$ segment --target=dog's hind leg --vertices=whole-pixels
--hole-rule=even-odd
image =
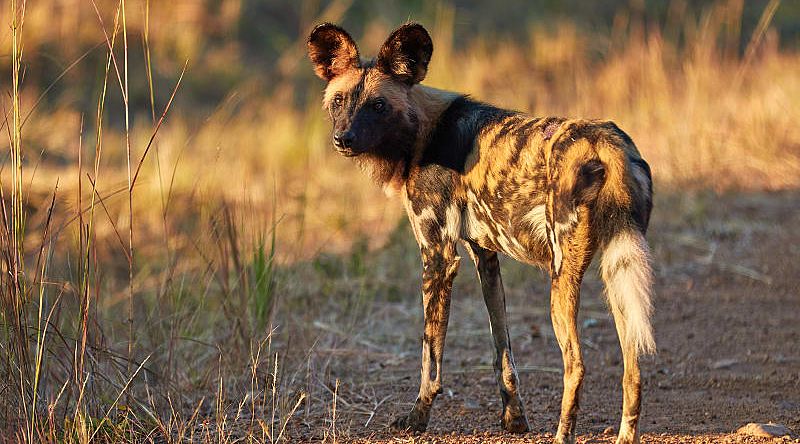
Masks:
[[[508,332],[505,298],[497,253],[482,248],[474,243],[467,241],[465,246],[475,264],[480,282],[485,303],[488,311],[491,331],[495,347],[495,357],[494,368],[501,395],[503,405],[502,420],[502,427],[510,432],[521,433],[528,431],[529,427],[524,410],[524,406],[518,391],[518,380]]]
[[[575,426],[579,403],[579,395],[584,375],[584,367],[577,324],[581,281],[592,256],[591,243],[589,239],[588,221],[584,217],[575,229],[568,233],[561,233],[560,242],[556,247],[563,249],[566,253],[560,266],[552,275],[551,300],[551,318],[556,338],[561,349],[564,369],[563,380],[564,387],[559,424],[555,440],[558,444],[575,442]]]

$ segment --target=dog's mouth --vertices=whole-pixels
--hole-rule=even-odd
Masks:
[[[335,147],[336,151],[340,154],[345,157],[355,157],[361,155],[365,151],[362,151],[356,150],[352,148],[340,147]]]

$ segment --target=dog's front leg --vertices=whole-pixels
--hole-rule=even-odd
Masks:
[[[393,427],[404,430],[422,431],[426,429],[430,416],[430,411],[435,397],[442,392],[442,358],[449,316],[451,291],[453,280],[456,275],[460,259],[456,254],[455,243],[434,247],[430,246],[422,247],[423,275],[422,295],[425,327],[422,342],[422,354],[421,379],[418,397],[411,411],[406,415],[399,418],[393,423]]]

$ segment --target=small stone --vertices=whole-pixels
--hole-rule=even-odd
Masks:
[[[739,363],[738,359],[734,359],[728,358],[730,359],[722,359],[715,362],[710,365],[711,370],[712,369],[726,369],[731,367]]]
[[[614,427],[612,426],[608,426],[603,430],[603,434],[606,435],[613,435],[614,433]]]
[[[592,318],[588,318],[586,319],[585,319],[582,325],[584,329],[585,329],[597,326],[600,322],[596,319]]]
[[[738,429],[736,433],[742,435],[746,435],[760,437],[776,437],[791,436],[791,431],[785,426],[781,424],[768,423],[764,424],[760,423],[750,423]]]

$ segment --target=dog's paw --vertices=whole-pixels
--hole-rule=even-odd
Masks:
[[[572,435],[565,435],[557,434],[555,438],[554,439],[554,444],[575,444],[575,437]]]
[[[425,432],[427,425],[427,418],[419,414],[415,409],[411,413],[399,417],[391,423],[390,427],[395,430],[400,431],[420,432]]]
[[[623,418],[623,420],[616,440],[616,444],[640,444],[640,439],[635,420]]]
[[[638,433],[620,433],[616,440],[616,444],[640,444],[640,439]]]
[[[506,431],[519,434],[528,432],[530,429],[526,416],[522,413],[513,414],[507,410],[502,418],[502,426]]]

